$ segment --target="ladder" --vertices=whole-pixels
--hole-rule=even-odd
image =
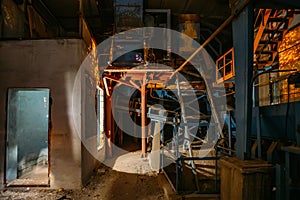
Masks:
[[[282,40],[287,32],[290,25],[296,13],[294,10],[288,9],[279,10],[271,9],[260,9],[255,11],[256,13],[256,17],[254,23],[254,41],[253,45],[254,61],[254,69],[258,70],[263,68],[266,66],[270,66],[275,65],[278,60],[278,49]],[[220,57],[216,62],[216,79],[218,84],[232,79],[235,75],[234,70],[234,49],[232,48],[227,52]]]
[[[254,64],[257,64],[256,68],[260,69],[266,66],[270,66],[274,64],[278,59],[278,48],[285,35],[286,34],[295,14],[293,10],[289,9],[285,10],[260,9],[257,14],[254,25],[254,43],[253,47],[254,53]]]
[[[205,142],[205,141],[195,135],[192,135],[190,131],[191,126],[195,126],[197,127],[199,123],[196,123],[196,125],[192,122],[190,123],[187,113],[186,103],[183,98],[183,93],[181,87],[180,81],[178,77],[178,74],[176,74],[176,84],[178,99],[180,105],[181,113],[181,125],[183,122],[183,142],[182,151],[186,151],[187,149],[188,156],[192,158],[193,157],[192,144],[192,137],[197,138],[197,139],[203,141],[201,142]],[[190,164],[192,168],[192,172],[194,176],[195,180],[196,187],[199,192],[200,188],[198,181],[198,176],[195,165],[194,160],[189,160],[189,164]],[[200,113],[201,114],[198,110],[194,110],[195,112],[194,114],[198,115],[199,117],[198,119],[200,119]],[[178,133],[176,134],[180,135],[180,129],[178,129]]]

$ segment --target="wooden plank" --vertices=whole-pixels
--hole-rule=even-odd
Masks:
[[[245,200],[256,199],[270,199],[272,194],[272,176],[274,168],[273,165],[269,164],[264,161],[256,160],[240,160],[236,158],[225,158],[220,160],[221,180],[221,200],[241,199]]]

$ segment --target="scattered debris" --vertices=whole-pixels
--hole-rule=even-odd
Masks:
[[[62,188],[60,188],[57,190],[59,193],[64,191],[64,189]]]
[[[161,200],[166,199],[163,189],[159,186],[157,174],[148,174],[146,175],[118,172],[106,167],[101,167],[95,171],[95,176],[90,181],[87,186],[77,190],[70,190],[63,188],[59,188],[55,190],[44,188],[32,188],[26,187],[22,189],[18,188],[5,188],[4,190],[0,190],[0,200],[10,200],[14,199],[23,200],[87,200],[91,199],[102,200],[112,200],[135,199],[148,200],[157,199]]]

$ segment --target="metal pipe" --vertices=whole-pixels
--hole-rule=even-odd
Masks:
[[[218,185],[217,181],[218,175],[218,157],[217,148],[218,148],[216,144],[215,149],[215,191],[217,191]]]
[[[146,72],[143,78],[143,82],[141,88],[141,121],[142,137],[141,136],[142,144],[142,158],[145,158],[146,156],[146,108],[147,110],[146,104],[147,106],[146,99]]]
[[[232,145],[232,127],[231,129],[232,123],[231,124],[232,115],[232,111],[229,111],[229,115],[228,128],[229,146],[230,152],[229,150],[229,155],[231,155]]]
[[[170,80],[174,75],[174,74],[178,72],[184,68],[186,64],[192,60],[196,55],[198,53],[208,44],[226,27],[239,13],[251,0],[246,0],[243,5],[233,13],[217,28],[203,44],[187,59],[178,69],[177,68],[170,77]]]
[[[271,79],[271,80],[258,83],[253,85],[253,87],[257,87],[269,85],[270,83],[274,83],[282,81],[288,79],[291,74],[293,74],[294,73],[290,73],[290,74],[288,74],[274,78]],[[268,73],[272,73],[287,72],[297,72],[297,69],[292,69],[290,70],[275,70],[277,71],[268,70],[261,73],[257,74],[258,76],[262,74]],[[258,77],[253,77],[256,78]]]
[[[256,124],[257,138],[258,148],[257,146],[258,150],[258,158],[261,159],[262,153],[262,145],[261,130],[261,124],[260,113],[259,106],[258,107],[257,106],[255,111],[256,117]]]
[[[235,14],[233,14],[229,16],[213,34],[198,48],[178,69],[177,68],[170,77],[170,80],[174,75],[174,74],[178,72],[184,68],[188,62],[190,62],[201,50],[215,38],[217,34],[218,34],[232,21],[235,16]]]
[[[252,0],[246,0],[239,9],[238,9],[229,16],[214,33],[197,49],[181,66],[172,73],[169,79],[172,79],[174,75],[185,67],[187,63],[191,61],[196,55],[198,53],[210,42],[233,20],[241,10],[246,7],[246,5]],[[222,138],[224,137],[224,135],[222,131],[223,129],[222,125],[220,124],[218,116],[214,108],[214,102],[212,101],[210,102],[213,109],[212,110],[212,115],[216,121],[217,123],[219,133]],[[208,86],[207,91],[209,96],[212,95],[210,90]]]
[[[107,155],[111,157],[113,153],[112,145],[113,139],[112,119],[112,112],[111,108],[112,108],[111,104],[112,102],[112,98],[111,96],[107,96],[106,99],[106,107],[105,105],[106,111],[106,128],[107,134],[106,132],[107,138]]]
[[[111,76],[107,75],[102,79],[105,80],[104,85],[106,81],[105,79],[108,79],[116,82],[119,83],[126,85],[130,87],[132,87],[138,90],[140,90],[140,88],[135,85],[133,85],[133,84],[128,82],[124,80],[116,79],[116,77]]]
[[[83,0],[79,0],[79,25],[78,23],[79,27],[79,31],[78,29],[79,33],[79,36],[82,37],[83,27],[83,15],[84,17],[83,8]]]
[[[153,95],[153,88],[150,88],[150,96],[151,98],[156,99],[162,101],[174,102],[174,101],[167,99],[156,97]]]
[[[123,68],[119,69],[104,69],[104,72],[132,72],[130,73],[135,72],[143,73],[146,72],[173,72],[173,69],[169,68],[165,68],[151,67],[153,68],[147,67],[149,68],[135,68],[127,69]]]
[[[106,93],[107,96],[110,96],[110,94],[107,82],[106,78],[104,76],[103,80],[104,86]]]
[[[190,72],[186,70],[182,70],[183,73],[193,76],[197,78],[202,78],[201,75],[196,73]]]

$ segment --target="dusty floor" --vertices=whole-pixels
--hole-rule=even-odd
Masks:
[[[80,190],[65,190],[61,188],[57,190],[53,190],[38,188],[8,188],[4,190],[0,190],[0,200],[65,200],[69,199],[78,200],[149,200],[197,200],[219,200],[219,195],[200,195],[196,194],[186,195],[176,195],[170,186],[163,173],[148,173],[145,175],[125,173],[126,172],[119,172],[105,166],[101,166],[86,186]]]
[[[83,200],[88,200],[92,199],[99,200],[159,200],[199,199],[197,200],[203,199],[207,200],[214,199],[219,199],[219,195],[201,195],[197,194],[183,195],[176,195],[166,177],[163,173],[159,173],[150,168],[149,159],[141,158],[141,150],[139,150],[139,146],[132,144],[126,146],[126,142],[122,148],[126,147],[127,152],[120,153],[116,152],[115,158],[109,159],[107,160],[106,165],[102,165],[96,170],[94,175],[86,186],[80,190],[65,190],[61,188],[57,190],[53,190],[38,188],[25,188],[10,187],[0,191],[0,200],[62,200],[66,199]],[[211,163],[201,163],[202,165],[201,169],[205,168],[204,166]],[[185,185],[191,186],[191,184],[185,180]]]
[[[52,190],[33,188],[13,188],[0,191],[0,199],[7,200],[9,199],[14,200],[30,200],[41,199],[48,200],[79,199],[86,200],[90,199],[109,200],[124,200],[128,199],[151,200],[160,200],[167,199],[162,188],[159,183],[158,178],[158,174],[151,174],[145,175],[131,174],[122,172],[118,172],[104,166],[101,166],[97,171],[96,175],[93,177],[88,185],[80,190],[63,190],[65,189]]]

